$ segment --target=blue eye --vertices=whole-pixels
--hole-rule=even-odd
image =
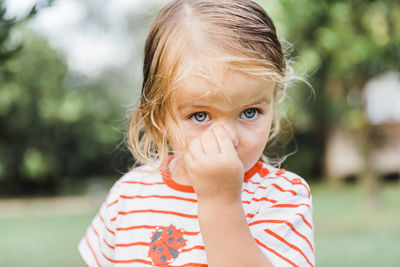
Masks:
[[[192,121],[200,123],[206,122],[210,120],[209,115],[205,112],[198,112],[193,114],[192,114],[190,118]]]
[[[256,109],[254,108],[251,108],[244,110],[242,114],[240,116],[241,119],[245,119],[249,120],[255,118],[259,113],[260,112]]]

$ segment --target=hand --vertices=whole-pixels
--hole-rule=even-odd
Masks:
[[[217,126],[203,133],[201,137],[195,140],[189,145],[188,150],[184,155],[185,166],[188,178],[198,197],[199,202],[206,201],[218,201],[222,204],[241,201],[241,195],[244,172],[244,167],[238,156],[235,148],[230,137],[224,128]]]

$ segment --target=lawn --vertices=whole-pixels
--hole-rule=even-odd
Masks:
[[[372,212],[365,208],[363,200],[363,192],[358,186],[329,188],[324,185],[312,185],[314,213],[316,252],[316,266],[328,267],[332,266],[395,267],[400,266],[400,209],[398,205],[400,201],[400,185],[384,186],[381,194],[382,208],[379,212]],[[76,246],[91,220],[98,206],[98,200],[90,205],[77,205],[76,199],[66,198],[62,200],[45,199],[37,202],[33,206],[29,201],[23,200],[21,205],[16,205],[18,199],[9,205],[7,201],[0,201],[0,266],[4,267],[25,266],[35,267],[60,266],[84,266],[77,251]],[[50,202],[54,205],[44,204]]]
[[[84,197],[72,197],[68,198],[54,198],[7,200],[0,201],[0,267],[23,267],[27,266],[32,267],[76,267],[85,266],[82,261],[76,249],[78,243],[95,213],[100,201],[96,197],[95,199]]]
[[[381,209],[376,212],[367,209],[363,198],[365,194],[361,188],[355,187],[348,187],[328,188],[325,186],[316,186],[312,187],[314,210],[315,235],[316,247],[316,266],[330,267],[331,266],[340,266],[387,267],[400,267],[400,188],[399,184],[390,186],[384,186],[381,193]]]
[[[92,215],[71,215],[67,216],[33,216],[21,218],[5,219],[0,219],[0,266],[5,267],[22,267],[26,266],[35,267],[44,267],[48,266],[57,267],[85,266],[76,250],[77,243],[91,219]]]

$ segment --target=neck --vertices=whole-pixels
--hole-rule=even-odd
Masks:
[[[191,185],[187,177],[187,172],[184,166],[184,162],[183,158],[179,157],[175,157],[169,162],[168,166],[168,170],[170,174],[171,179],[172,179],[177,183],[184,185]]]

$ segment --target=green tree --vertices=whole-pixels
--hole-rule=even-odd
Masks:
[[[295,62],[294,66],[297,72],[304,76],[311,84],[315,93],[315,99],[305,85],[300,83],[293,87],[289,94],[293,99],[288,108],[290,117],[295,126],[295,138],[301,147],[296,156],[289,158],[287,164],[306,177],[322,176],[325,147],[328,134],[333,128],[338,127],[346,129],[361,129],[365,126],[366,122],[362,104],[362,88],[369,79],[379,74],[392,70],[400,71],[400,5],[399,1],[381,0],[363,1],[359,0],[345,1],[337,0],[325,1],[303,0],[283,0],[281,1],[260,1],[270,12],[277,25],[280,36],[291,43],[290,56]]]
[[[306,177],[324,177],[328,178],[324,172],[325,152],[327,141],[331,132],[336,129],[357,133],[358,137],[360,154],[364,156],[363,171],[359,175],[367,193],[367,207],[375,209],[379,207],[379,189],[378,176],[374,170],[370,153],[373,141],[370,125],[364,111],[363,88],[367,81],[380,74],[391,71],[400,72],[400,2],[390,0],[371,0],[367,1],[355,0],[348,1],[336,0],[325,1],[303,0],[283,0],[281,1],[261,1],[266,7],[271,7],[272,14],[278,23],[278,29],[286,40],[293,44],[291,56],[294,58],[296,71],[304,74],[315,92],[315,98],[310,97],[307,89],[300,85],[295,86],[291,93],[294,101],[288,105],[290,121],[294,122],[295,138],[298,142],[299,150],[293,157],[289,157],[286,163],[289,169],[293,170]]]
[[[68,70],[63,57],[48,45],[47,41],[29,31],[24,31],[24,47],[17,55],[6,62],[5,67],[8,73],[8,78],[1,84],[0,95],[0,149],[1,165],[0,194],[8,194],[42,192],[55,193],[63,180],[68,179],[76,180],[92,175],[103,175],[113,173],[112,153],[122,136],[112,126],[117,126],[112,120],[120,116],[119,112],[108,99],[101,84],[91,83],[73,83],[73,78],[68,76]]]

